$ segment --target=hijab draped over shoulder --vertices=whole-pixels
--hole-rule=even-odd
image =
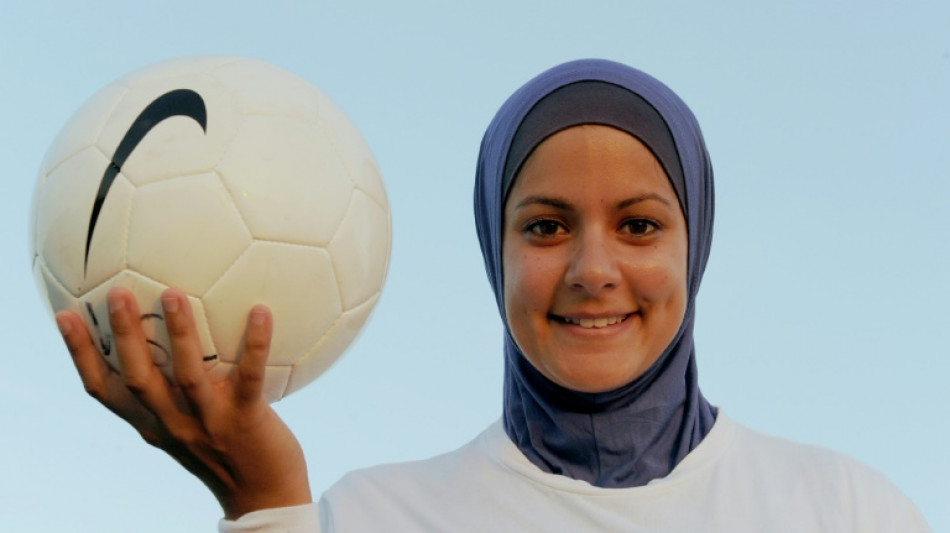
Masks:
[[[717,413],[699,391],[693,335],[696,297],[710,250],[714,204],[712,168],[698,123],[689,108],[669,88],[647,74],[621,64],[603,60],[579,60],[559,65],[535,77],[513,94],[498,111],[484,135],[478,160],[475,190],[475,214],[477,230],[488,276],[505,326],[504,346],[505,360],[503,419],[507,434],[529,460],[544,471],[583,480],[600,487],[634,487],[665,476],[709,433]],[[687,307],[682,324],[670,345],[644,374],[616,390],[600,393],[585,393],[567,389],[548,380],[527,361],[512,337],[505,314],[502,250],[504,202],[522,164],[544,139],[566,128],[583,124],[599,124],[614,127],[633,135],[650,148],[666,172],[682,206],[688,229]]]

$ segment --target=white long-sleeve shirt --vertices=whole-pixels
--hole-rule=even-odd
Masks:
[[[220,533],[275,532],[301,533],[434,532],[576,532],[585,531],[635,532],[810,532],[911,533],[932,531],[914,505],[879,473],[841,454],[765,435],[736,424],[720,411],[715,425],[703,441],[668,476],[635,488],[609,489],[539,470],[513,445],[498,421],[459,450],[422,461],[379,466],[349,473],[327,491],[318,504],[253,512],[235,521],[220,521]]]

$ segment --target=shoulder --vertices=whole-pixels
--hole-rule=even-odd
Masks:
[[[485,482],[477,478],[496,475],[492,453],[488,451],[499,432],[504,433],[497,421],[466,444],[455,450],[421,460],[379,465],[352,471],[345,475],[324,493],[324,499],[336,503],[359,500],[373,500],[376,504],[388,501],[394,504],[402,504],[439,495],[443,497],[457,488]]]
[[[878,471],[843,453],[819,446],[803,443],[753,430],[730,420],[725,418],[724,422],[731,424],[735,427],[732,451],[728,458],[733,461],[740,461],[750,468],[762,468],[764,472],[772,471],[777,476],[789,476],[803,481],[820,479],[824,482],[851,485],[856,489],[863,487],[869,490],[880,490],[885,491],[896,490],[890,482]]]
[[[423,460],[375,466],[350,472],[324,493],[320,503],[321,515],[329,531],[490,531],[495,500],[509,483],[509,472],[500,465],[491,449],[505,433],[497,422],[459,449]]]
[[[819,514],[821,521],[852,525],[855,531],[929,531],[919,512],[909,499],[880,472],[842,453],[818,446],[802,443],[752,430],[721,415],[716,425],[722,424],[724,430],[731,432],[731,440],[722,456],[718,471],[746,486],[750,496],[768,494],[778,504],[790,509],[799,507]]]
[[[333,492],[357,489],[363,490],[375,487],[383,487],[388,491],[409,485],[419,488],[427,486],[436,487],[444,487],[446,483],[458,481],[458,477],[469,476],[483,468],[485,462],[490,460],[484,450],[486,441],[491,439],[497,429],[497,423],[490,426],[470,441],[457,449],[428,458],[414,461],[378,465],[352,471],[343,476],[328,492]]]

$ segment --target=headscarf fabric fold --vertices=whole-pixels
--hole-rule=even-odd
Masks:
[[[639,70],[611,61],[590,59],[568,62],[543,72],[516,91],[502,106],[486,130],[481,146],[476,173],[475,196],[476,227],[488,276],[505,326],[504,346],[505,360],[503,417],[505,432],[530,461],[545,471],[585,481],[596,486],[614,488],[640,486],[667,475],[711,430],[716,412],[699,391],[693,336],[695,301],[710,250],[714,204],[712,168],[699,125],[686,104],[665,85]],[[557,385],[537,371],[519,350],[506,323],[502,247],[504,202],[519,169],[535,147],[557,131],[580,124],[605,124],[628,132],[650,148],[670,178],[686,218],[688,235],[687,305],[683,321],[672,342],[654,364],[633,381],[617,389],[601,393],[582,393]]]

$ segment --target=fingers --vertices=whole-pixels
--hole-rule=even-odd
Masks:
[[[74,312],[62,311],[56,314],[56,321],[77,370],[86,392],[114,413],[130,423],[150,443],[155,444],[158,428],[156,418],[138,402],[125,385],[120,376],[111,369],[99,353],[81,317]]]
[[[269,353],[271,340],[273,332],[273,318],[268,308],[263,305],[257,305],[249,313],[245,336],[244,350],[238,364],[237,373],[238,377],[235,390],[236,401],[245,404],[254,402],[259,400],[262,393],[266,363]]]
[[[140,402],[160,419],[166,422],[175,418],[178,410],[174,403],[168,383],[153,362],[140,321],[140,314],[135,298],[129,290],[121,288],[112,288],[107,295],[110,325],[112,330],[121,373],[125,385]]]
[[[71,311],[57,314],[57,321],[87,392],[109,408],[138,427],[132,418],[142,418],[141,412],[154,414],[150,426],[159,423],[173,433],[194,429],[195,420],[191,419],[187,409],[201,420],[213,415],[215,407],[223,407],[218,400],[219,391],[204,368],[201,346],[187,294],[170,288],[162,294],[162,304],[170,343],[174,376],[182,395],[177,395],[154,363],[141,324],[139,311],[134,295],[125,288],[113,288],[108,292],[109,318],[120,368],[120,375],[111,370],[96,348],[81,318]],[[273,329],[273,319],[267,307],[259,304],[248,315],[243,351],[237,366],[236,378],[232,381],[234,400],[239,404],[249,405],[260,400],[263,389],[266,363],[269,353]],[[180,402],[182,397],[188,403],[186,410]]]
[[[62,311],[56,314],[56,321],[85,389],[88,394],[102,403],[108,402],[107,383],[112,373],[104,359],[99,354],[81,318],[76,313],[68,311]]]
[[[200,341],[196,330],[193,313],[187,295],[175,289],[168,289],[162,293],[162,304],[165,317],[165,322],[171,345],[173,368],[175,379],[183,395],[194,412],[200,417],[213,401],[214,391],[204,367]]]

